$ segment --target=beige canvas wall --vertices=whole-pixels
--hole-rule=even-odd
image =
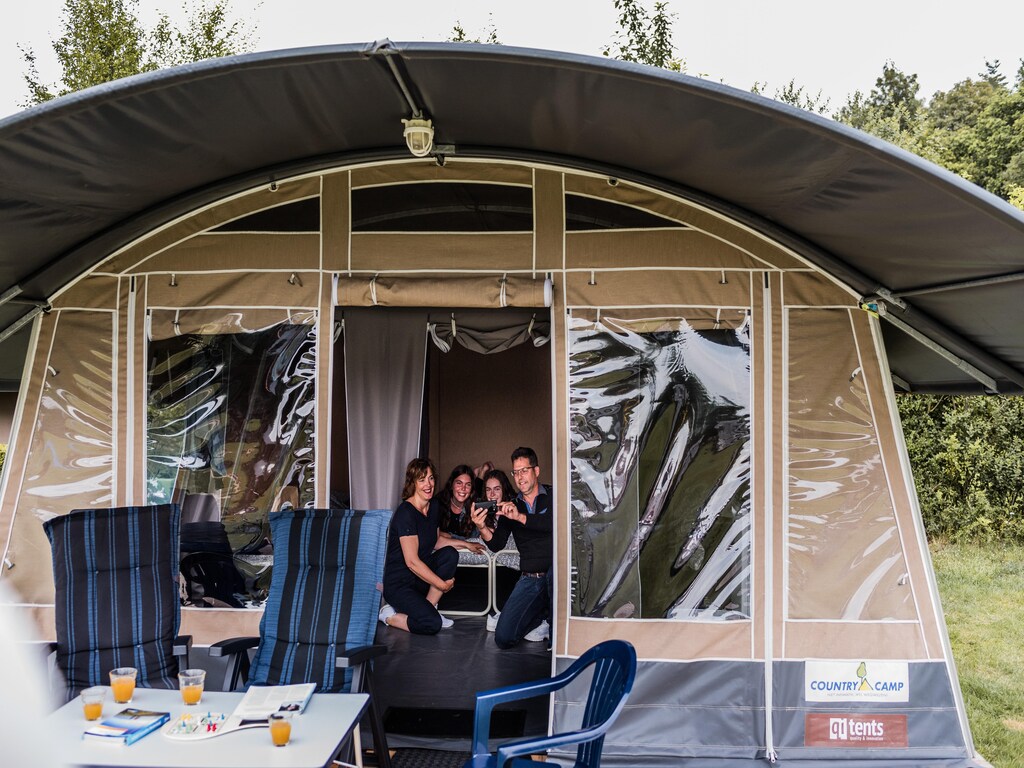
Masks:
[[[506,353],[510,369],[537,373],[526,390],[484,371],[495,387],[465,406],[467,380],[486,367],[459,347],[433,371],[436,454],[442,464],[491,458],[503,466],[511,443],[532,442],[556,487],[557,651],[573,655],[596,640],[615,635],[634,640],[642,656],[662,658],[758,658],[783,651],[790,658],[812,653],[827,635],[838,653],[853,652],[872,640],[890,642],[893,655],[919,658],[938,653],[941,630],[926,590],[927,566],[914,532],[910,485],[892,462],[882,469],[892,509],[887,513],[899,524],[906,569],[918,592],[910,623],[837,624],[828,628],[785,620],[790,605],[785,517],[787,416],[785,307],[856,307],[856,297],[777,244],[705,208],[626,182],[515,163],[450,162],[444,169],[427,160],[345,169],[254,189],[172,223],[117,253],[55,300],[55,306],[80,310],[40,318],[37,348],[15,438],[22,450],[8,461],[8,486],[0,505],[0,530],[15,532],[7,550],[21,562],[36,559],[41,565],[5,571],[35,603],[49,601],[48,552],[39,537],[37,508],[60,514],[69,506],[27,502],[35,476],[50,480],[57,469],[38,448],[65,427],[41,421],[42,404],[54,385],[47,366],[70,355],[64,329],[76,327],[109,351],[102,387],[94,365],[79,377],[75,397],[86,397],[105,433],[96,440],[108,471],[85,503],[137,503],[143,496],[145,441],[145,354],[150,308],[257,307],[269,311],[318,310],[327,323],[335,275],[367,301],[369,278],[383,272],[393,284],[436,285],[426,293],[443,306],[468,295],[452,276],[493,282],[506,272],[524,281],[524,306],[537,306],[536,289],[548,275],[554,283],[551,346]],[[570,563],[566,310],[645,312],[675,307],[702,308],[711,323],[718,312],[752,313],[753,472],[753,618],[733,623],[572,620],[566,611]],[[349,218],[351,190],[412,182],[480,181],[533,187],[534,233],[351,233]],[[339,432],[346,420],[329,327],[321,328],[317,398],[318,451],[331,454],[316,485],[319,504],[339,485],[346,461]],[[566,194],[586,196],[639,208],[680,223],[681,227],[631,231],[564,232]],[[862,397],[871,401],[876,438],[884,456],[895,451],[899,441],[882,394],[885,383],[865,318],[855,313],[852,331],[843,337],[863,371]],[[321,233],[211,233],[218,225],[266,208],[316,197],[321,203]],[[202,641],[253,630],[259,613],[186,611],[182,624]],[[508,412],[532,403],[530,423],[490,425],[501,401]],[[59,365],[62,376],[97,358],[97,353]],[[389,293],[388,302],[424,304],[422,295]],[[827,341],[807,359],[832,354]]]
[[[428,348],[428,367],[429,377],[427,405],[429,420],[429,454],[437,464],[441,483],[445,482],[450,470],[459,463],[477,466],[488,460],[508,474],[511,470],[510,454],[519,445],[534,447],[543,470],[541,482],[551,483],[551,435],[552,431],[550,363],[551,346],[536,347],[531,344],[523,344],[498,354],[482,355],[456,345],[445,354],[431,343]]]

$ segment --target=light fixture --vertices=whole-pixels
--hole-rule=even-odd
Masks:
[[[430,154],[433,147],[433,141],[434,131],[431,120],[425,119],[415,114],[411,119],[401,119],[405,127],[403,134],[409,151],[416,157],[424,157]]]

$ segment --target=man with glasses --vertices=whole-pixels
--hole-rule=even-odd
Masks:
[[[501,503],[497,510],[497,522],[493,530],[487,527],[485,510],[474,509],[473,521],[487,547],[496,553],[504,548],[510,534],[514,537],[520,553],[521,575],[498,618],[495,630],[495,643],[502,649],[511,648],[521,641],[546,641],[550,638],[551,582],[553,516],[553,495],[550,487],[539,483],[540,470],[535,450],[521,446],[512,453],[512,479],[519,492],[514,501]]]

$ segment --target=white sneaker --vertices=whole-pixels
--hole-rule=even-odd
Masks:
[[[379,610],[378,616],[379,620],[386,625],[389,618],[396,615],[397,611],[393,607],[386,603]]]
[[[540,624],[524,636],[524,640],[534,642],[543,641],[549,639],[550,635],[550,625],[545,619]]]
[[[486,623],[486,628],[488,632],[494,632],[500,616],[500,611],[496,611],[495,613],[487,616]]]
[[[446,629],[451,627],[455,624],[453,620],[439,613],[441,620],[441,628]]]

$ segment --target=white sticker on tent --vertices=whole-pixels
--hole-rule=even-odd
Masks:
[[[909,702],[909,666],[907,662],[880,661],[805,661],[805,700],[809,702],[860,701],[881,702]]]

